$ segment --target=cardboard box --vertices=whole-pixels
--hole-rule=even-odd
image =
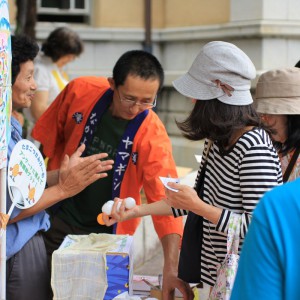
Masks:
[[[90,263],[90,257],[96,257],[97,250],[101,256],[98,257],[104,257],[104,264],[102,264],[106,270],[102,270],[102,274],[106,274],[108,287],[103,298],[105,300],[110,300],[122,293],[128,291],[129,294],[132,294],[133,261],[133,237],[128,235],[92,234],[97,246],[93,243],[86,242],[89,236],[80,236],[68,235],[63,242],[58,251],[54,251],[52,266],[53,269],[51,282],[53,289],[59,290],[64,287],[57,281],[64,277],[63,274],[66,274],[71,279],[67,282],[73,287],[72,288],[77,290],[84,295],[84,291],[88,291],[89,294],[94,292],[90,290],[95,286],[95,291],[98,287],[92,282],[95,276],[95,270],[91,270],[94,266],[93,263],[90,273],[88,267],[84,272],[82,280],[72,281],[72,271],[76,265],[86,259],[86,264]],[[101,246],[102,239],[106,251],[103,253]],[[60,276],[56,276],[54,281],[53,274],[60,272]],[[72,295],[70,299],[74,300],[76,296]],[[121,238],[116,241],[117,236]],[[75,248],[78,243],[80,247]],[[71,264],[69,260],[72,255]],[[84,286],[80,287],[81,282]],[[77,273],[75,277],[79,277]],[[66,294],[65,289],[63,294]],[[90,284],[92,286],[86,286]]]

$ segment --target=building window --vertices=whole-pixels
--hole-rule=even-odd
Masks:
[[[90,8],[89,4],[90,0],[37,0],[37,7],[38,21],[56,22],[79,23],[89,23]]]

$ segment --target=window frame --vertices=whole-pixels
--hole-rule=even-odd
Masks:
[[[79,8],[75,8],[75,0],[69,0],[70,2],[70,8],[68,9],[63,9],[58,7],[56,8],[43,7],[41,6],[42,2],[42,0],[37,0],[37,13],[38,15],[43,14],[52,15],[70,15],[89,16],[90,14],[90,1],[88,0],[83,0],[84,2],[84,9]]]

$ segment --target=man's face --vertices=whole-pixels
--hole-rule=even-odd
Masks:
[[[155,103],[156,99],[157,92],[159,87],[159,79],[152,79],[146,80],[136,76],[129,75],[125,81],[124,85],[116,87],[112,78],[109,78],[110,87],[114,92],[113,98],[113,102],[110,108],[113,116],[126,120],[131,120],[135,118],[138,114],[147,109],[151,108],[153,103]]]
[[[20,71],[16,78],[15,82],[12,87],[12,103],[13,109],[27,108],[30,107],[32,101],[34,96],[35,91],[37,87],[35,81],[33,77],[34,69],[34,65],[32,61],[27,61],[27,62],[20,64]]]

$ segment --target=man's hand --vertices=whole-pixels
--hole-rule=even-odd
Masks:
[[[193,293],[188,285],[181,280],[177,277],[178,269],[179,248],[180,240],[180,236],[177,234],[169,234],[164,236],[161,240],[164,256],[163,281],[163,300],[169,300],[174,299],[174,291],[176,287],[184,295],[184,299],[187,300],[194,299],[191,296]]]
[[[114,204],[112,208],[112,211],[110,216],[104,213],[102,215],[102,219],[104,223],[106,226],[110,226],[118,222],[120,222],[134,218],[139,217],[139,213],[140,207],[139,205],[135,205],[134,207],[130,209],[126,209],[125,204],[125,199],[121,199],[116,197],[114,200]],[[117,209],[119,201],[120,203],[121,201],[121,206]]]
[[[107,175],[106,171],[112,169],[113,160],[106,160],[102,161],[100,160],[109,156],[105,153],[96,154],[86,157],[81,157],[81,156],[86,146],[83,143],[72,155],[70,158],[68,155],[65,156],[60,168],[59,173],[58,185],[61,190],[66,198],[73,196],[81,191],[86,187],[97,180],[106,177]]]
[[[174,274],[168,273],[167,277],[163,276],[163,299],[169,300],[174,299],[174,289],[176,288],[182,293],[183,297],[184,300],[193,300],[194,298],[194,294],[189,284],[185,282],[178,278],[176,274]],[[163,272],[166,273],[168,272]]]

